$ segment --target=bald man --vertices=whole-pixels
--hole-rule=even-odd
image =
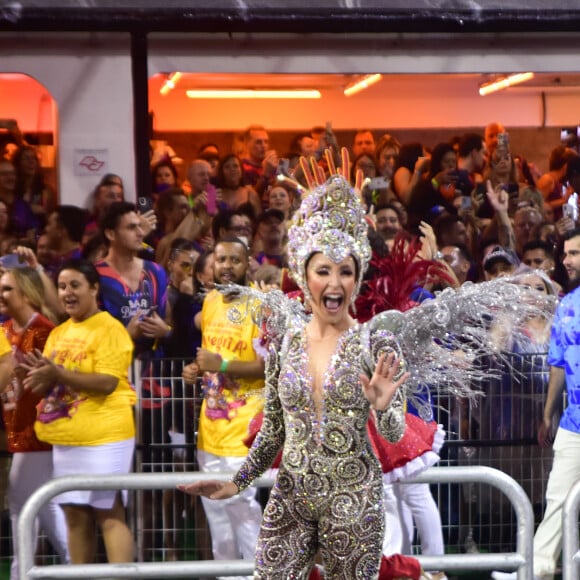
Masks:
[[[194,200],[197,196],[206,191],[210,183],[211,171],[211,166],[206,160],[200,159],[196,159],[191,164],[188,171],[188,177],[191,187],[191,196]]]
[[[498,134],[505,133],[505,128],[501,123],[497,122],[492,122],[486,126],[484,135],[484,139],[489,158],[491,158],[493,152],[497,146],[498,142]]]

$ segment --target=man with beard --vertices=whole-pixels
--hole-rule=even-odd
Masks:
[[[202,384],[204,395],[198,426],[197,458],[200,472],[236,471],[244,462],[248,449],[244,443],[250,422],[263,408],[264,362],[253,348],[261,330],[253,323],[247,298],[229,297],[214,289],[205,298],[201,313],[195,319],[202,332],[202,347],[198,349],[196,361],[186,366],[183,372],[184,381],[193,383],[202,371]],[[219,560],[254,559],[256,544],[261,518],[261,508],[257,501],[255,488],[249,488],[227,501],[227,505],[205,498],[202,501],[210,529],[214,559]],[[248,251],[244,243],[236,237],[228,236],[217,242],[214,253],[214,277],[216,284],[248,286]],[[229,320],[229,314],[235,312],[239,319],[235,323]]]
[[[397,233],[403,229],[399,212],[396,206],[392,204],[381,204],[375,209],[376,227],[376,231],[391,249]]]
[[[580,336],[580,228],[576,228],[567,234],[564,239],[563,263],[568,275],[570,291],[562,300],[557,309],[552,328],[548,358],[550,369],[548,392],[541,425],[538,434],[538,442],[543,446],[548,446],[552,441],[553,428],[552,419],[555,410],[560,403],[563,390],[567,389],[568,406],[562,414],[553,444],[554,459],[546,490],[546,511],[534,537],[534,578],[544,580],[553,579],[562,545],[562,509],[565,500],[574,483],[580,479],[580,356],[579,352]],[[516,578],[516,573],[510,574],[495,572],[491,575],[496,579]]]
[[[462,245],[450,245],[441,247],[441,252],[445,261],[453,271],[460,285],[467,281],[472,267],[472,259],[466,247]]]

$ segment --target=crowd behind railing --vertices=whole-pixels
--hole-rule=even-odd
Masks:
[[[216,283],[250,283],[299,295],[288,269],[285,247],[289,223],[306,189],[304,157],[322,173],[343,163],[336,138],[329,125],[298,134],[284,154],[270,149],[267,129],[252,124],[227,153],[210,144],[204,145],[181,181],[182,169],[170,155],[151,159],[152,195],[139,197],[136,205],[126,202],[122,177],[107,173],[94,188],[90,210],[58,203],[58,194],[44,183],[36,149],[23,143],[5,147],[0,160],[0,315],[18,365],[2,397],[10,453],[46,452],[48,447],[26,447],[31,440],[12,436],[14,407],[23,392],[34,391],[33,410],[52,381],[71,379],[40,356],[47,334],[39,331],[25,344],[21,339],[42,316],[45,330],[69,317],[73,326],[100,309],[126,327],[139,368],[133,384],[138,389],[135,471],[196,469],[195,436],[203,392],[181,379],[185,366],[195,358],[204,338],[199,328],[204,300]],[[358,130],[351,145],[353,164],[341,168],[358,186],[365,205],[374,257],[384,257],[396,247],[404,254],[412,238],[420,237],[419,259],[440,264],[435,274],[412,281],[409,299],[417,303],[446,287],[517,273],[521,283],[547,294],[562,295],[569,282],[561,258],[561,238],[577,226],[580,161],[575,143],[555,144],[544,175],[510,149],[509,134],[500,122],[492,122],[479,134],[470,132],[447,144],[400,143],[393,135],[375,136],[371,130]],[[499,319],[492,333],[498,349],[513,353],[511,362],[484,389],[486,396],[474,409],[462,401],[438,400],[436,386],[432,391],[439,420],[446,428],[448,443],[442,452],[442,464],[490,465],[506,471],[522,484],[540,515],[551,452],[536,446],[536,429],[543,416],[548,370],[545,360],[551,320],[529,320],[526,344],[515,343]],[[138,494],[129,502],[130,526],[140,559],[178,559],[209,554],[209,539],[201,506],[177,491]],[[512,513],[495,494],[472,485],[438,487],[435,497],[443,518],[445,544],[468,551],[509,545],[513,542]],[[240,266],[216,259],[215,243],[241,239],[250,259]],[[128,349],[109,320],[111,330],[99,339],[99,347],[119,355]],[[12,464],[9,486],[17,488],[19,471]],[[48,343],[66,359],[71,350],[53,342]],[[110,394],[108,383],[100,382],[97,391]],[[97,278],[81,264],[94,263]],[[79,514],[67,514],[68,529]],[[113,519],[123,521],[121,503]],[[95,369],[106,368],[97,354]],[[506,365],[505,359],[480,364]],[[99,445],[119,442],[100,438]],[[29,376],[18,375],[22,363]],[[49,415],[52,410],[45,402],[42,411]],[[10,497],[4,482],[2,498]],[[127,537],[126,550],[134,549]],[[226,332],[220,339],[233,340]]]

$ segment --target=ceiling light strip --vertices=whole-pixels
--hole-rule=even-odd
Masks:
[[[382,75],[377,73],[377,74],[368,75],[364,77],[358,81],[352,84],[345,88],[343,92],[345,96],[351,96],[365,89],[378,82],[382,79]]]
[[[321,93],[317,90],[303,90],[299,89],[293,90],[262,90],[240,89],[201,89],[197,90],[186,90],[187,97],[194,99],[317,99],[321,98]]]
[[[165,96],[172,90],[173,90],[178,82],[182,76],[182,72],[175,72],[171,73],[163,84],[160,90],[161,95]]]
[[[502,90],[514,85],[533,79],[535,75],[531,72],[524,73],[513,74],[503,78],[481,85],[479,91],[480,96],[484,96],[497,91]]]

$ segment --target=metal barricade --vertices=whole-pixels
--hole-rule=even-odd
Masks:
[[[436,421],[444,426],[447,434],[439,466],[485,466],[495,468],[509,475],[521,485],[527,494],[533,507],[536,523],[542,520],[546,485],[553,458],[552,450],[537,445],[537,428],[541,421],[547,393],[549,369],[545,353],[526,353],[502,353],[502,357],[493,357],[479,362],[488,378],[478,385],[485,394],[471,407],[467,401],[453,396],[439,394],[437,385],[432,390],[436,406]],[[452,484],[435,486],[432,490],[441,514],[446,549],[470,552],[481,551],[504,552],[513,550],[517,525],[510,503],[494,489],[474,483]],[[558,425],[558,417],[554,417],[553,424]]]
[[[509,353],[479,361],[483,369],[490,369],[487,382],[478,386],[486,393],[474,407],[452,396],[439,396],[438,384],[430,389],[436,400],[436,421],[443,424],[448,434],[441,455],[440,466],[488,466],[504,471],[523,487],[531,501],[537,522],[541,520],[544,508],[545,487],[552,461],[552,450],[539,447],[536,441],[537,421],[541,421],[547,390],[549,369],[544,352]],[[142,376],[139,362],[134,365],[133,378],[140,395],[136,414],[138,438],[134,472],[160,472],[197,471],[193,452],[202,397],[201,390],[181,384],[181,360],[158,359],[150,362]],[[509,502],[497,490],[474,483],[459,484],[453,482],[432,488],[442,516],[444,540],[448,551],[511,552],[515,547],[516,520]],[[183,507],[178,496],[161,497],[161,492],[152,493],[139,491],[129,506],[136,506],[129,521],[137,539],[139,560],[171,559],[171,553],[181,560],[211,558],[209,533],[201,504],[194,504],[183,519]],[[184,544],[184,533],[193,533],[196,540]],[[176,430],[182,433],[182,446],[174,440]]]
[[[562,527],[563,541],[562,562],[563,580],[580,580],[579,522],[578,522],[580,510],[580,480],[573,485],[569,492],[563,506]]]
[[[20,580],[29,580],[33,578],[57,579],[74,578],[181,578],[249,575],[253,574],[253,561],[240,561],[140,562],[117,564],[105,564],[34,566],[34,521],[40,508],[53,497],[70,490],[117,489],[139,490],[156,489],[174,489],[178,484],[191,483],[208,479],[230,479],[232,474],[216,474],[188,473],[175,474],[166,473],[162,474],[131,474],[120,476],[72,476],[54,479],[41,487],[29,498],[21,512],[18,524],[18,542],[20,562]],[[269,486],[273,485],[273,480],[263,478],[256,481],[256,485]]]
[[[488,466],[504,471],[519,483],[530,498],[537,523],[541,520],[544,507],[545,487],[552,459],[552,450],[540,448],[535,441],[534,417],[541,416],[547,389],[547,366],[544,353],[514,354],[484,388],[487,395],[474,408],[452,396],[439,397],[437,384],[431,389],[436,399],[436,420],[444,425],[447,435],[439,466]],[[199,388],[182,384],[180,360],[158,359],[142,374],[140,361],[134,361],[132,377],[140,396],[136,407],[137,439],[134,473],[144,472],[183,474],[198,471],[195,456],[195,439],[202,396]],[[127,519],[137,545],[137,559],[141,562],[211,560],[211,538],[200,500],[192,501],[168,489],[151,491],[136,489],[130,494]],[[510,553],[516,549],[517,521],[510,503],[495,489],[476,482],[435,483],[431,489],[441,514],[445,546],[448,553],[465,552],[477,556],[476,552]],[[46,537],[41,537],[38,564],[53,563],[57,560]],[[4,526],[0,538],[1,545],[0,564],[7,565],[9,557],[10,526]],[[97,561],[104,562],[104,551],[99,548]],[[497,361],[483,361],[492,367]]]
[[[540,522],[544,507],[545,487],[552,461],[552,452],[537,445],[535,420],[541,421],[548,380],[548,367],[545,353],[503,353],[502,359],[481,360],[481,365],[493,369],[486,384],[480,386],[486,394],[472,407],[452,396],[438,396],[438,385],[433,386],[432,392],[436,399],[436,421],[444,425],[447,435],[441,455],[440,466],[488,466],[504,471],[524,488],[533,506],[536,520]],[[198,469],[193,452],[202,397],[201,390],[181,384],[181,360],[159,359],[151,362],[142,376],[139,363],[134,364],[133,378],[140,395],[136,412],[138,436],[134,472],[163,472],[194,471]],[[512,552],[515,545],[516,520],[509,502],[497,490],[474,483],[450,483],[432,487],[442,518],[444,539],[448,551]],[[185,519],[179,496],[139,491],[132,497],[130,524],[137,540],[139,561],[171,560],[171,553],[180,560],[211,558],[211,549],[205,516],[199,502],[188,508]],[[184,534],[194,534],[194,539],[184,543]],[[176,442],[176,430],[182,442]]]
[[[187,483],[216,478],[216,474],[187,473],[167,474],[131,474],[123,476],[78,476],[56,479],[44,485],[31,496],[22,510],[18,524],[18,536],[20,560],[20,580],[36,578],[103,578],[112,576],[118,578],[154,578],[161,574],[165,578],[183,578],[217,576],[250,575],[253,571],[253,562],[243,561],[155,562],[118,564],[58,565],[47,567],[34,567],[34,521],[41,506],[55,496],[67,490],[114,489],[172,489],[179,483]],[[466,570],[490,570],[494,569],[517,570],[519,580],[532,580],[533,511],[524,490],[512,478],[497,470],[484,467],[440,467],[431,469],[415,479],[404,483],[435,483],[456,481],[469,482],[482,482],[494,486],[505,494],[515,510],[517,521],[517,548],[515,553],[448,555],[439,556],[420,556],[419,560],[425,569]],[[272,486],[273,480],[257,480],[256,485]],[[223,474],[220,478],[227,480],[232,474]]]

